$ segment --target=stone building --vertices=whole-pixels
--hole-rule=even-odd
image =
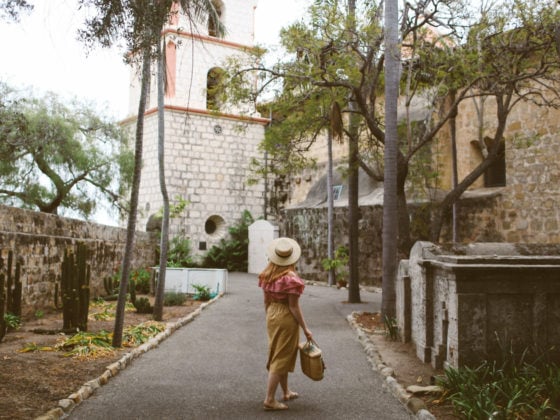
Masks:
[[[192,22],[178,9],[162,33],[162,42],[165,46],[167,89],[164,101],[165,127],[165,167],[168,192],[172,205],[186,199],[188,204],[182,214],[170,220],[170,236],[183,235],[190,238],[194,252],[207,250],[227,234],[227,228],[238,221],[243,211],[247,210],[256,218],[263,214],[264,202],[264,184],[247,185],[250,160],[262,158],[257,146],[263,138],[267,119],[261,117],[250,104],[241,104],[234,107],[220,103],[214,88],[226,57],[242,54],[254,44],[254,16],[257,0],[213,0],[214,4],[226,29],[224,37],[219,35],[210,20]],[[158,137],[156,72],[154,68],[145,117],[143,167],[139,198],[138,226],[142,230],[152,215],[157,214],[163,206],[159,182],[157,141]],[[139,73],[135,71],[131,76],[129,119],[125,121],[133,131],[140,91]]]
[[[536,105],[529,102],[518,102],[509,116],[504,136],[502,159],[477,180],[462,196],[458,204],[458,241],[462,243],[479,242],[502,242],[536,244],[555,244],[560,242],[560,163],[558,159],[560,152],[560,110]],[[326,143],[320,142],[310,151],[317,160],[316,169],[303,171],[286,180],[287,187],[284,232],[304,242],[302,270],[309,279],[324,280],[326,276],[319,262],[326,257],[327,243],[326,167],[327,163]],[[381,272],[381,242],[383,193],[382,186],[365,180],[365,174],[360,175],[360,204],[362,218],[360,222],[360,283],[365,284],[379,284]],[[482,122],[477,114],[476,104],[473,100],[461,103],[457,118],[458,175],[460,180],[481,162],[482,156],[477,144],[479,125],[484,125],[484,135],[491,135],[495,126],[495,104],[487,99]],[[427,223],[426,214],[419,218],[415,216],[422,205],[439,197],[451,188],[451,160],[449,132],[444,128],[430,149],[431,160],[438,174],[439,194],[429,195],[420,202],[409,201],[412,224]],[[335,246],[348,244],[347,207],[347,189],[343,176],[335,177],[335,185],[341,192],[339,199],[335,201],[334,240]],[[343,168],[348,146],[334,144],[335,165]],[[448,218],[442,230],[441,241],[451,241],[451,222]]]

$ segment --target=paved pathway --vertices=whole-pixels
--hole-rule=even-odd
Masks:
[[[375,311],[379,309],[379,294],[361,292],[364,304],[350,305],[341,302],[347,299],[347,291],[319,286],[307,286],[301,300],[302,310],[314,337],[323,350],[327,367],[325,378],[319,382],[313,382],[302,374],[298,364],[294,373],[290,375],[291,388],[300,393],[300,398],[289,403],[289,410],[282,412],[264,412],[262,408],[267,377],[266,364],[266,335],[262,295],[254,275],[230,273],[228,294],[207,307],[193,322],[184,326],[162,342],[160,346],[139,358],[71,412],[70,419],[267,419],[286,418],[309,419],[366,419],[387,420],[412,418],[405,407],[390,393],[382,387],[383,379],[379,373],[372,370],[361,346],[345,318],[353,310]]]

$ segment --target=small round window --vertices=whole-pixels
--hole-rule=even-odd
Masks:
[[[221,216],[217,215],[212,215],[206,220],[205,225],[205,231],[207,235],[214,236],[220,236],[225,229],[225,221]]]

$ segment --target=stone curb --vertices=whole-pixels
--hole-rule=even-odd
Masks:
[[[374,344],[363,330],[358,325],[353,316],[356,312],[347,317],[347,321],[357,334],[358,339],[362,345],[372,369],[385,377],[383,386],[391,392],[400,402],[404,404],[407,408],[417,419],[424,420],[436,420],[435,416],[428,411],[424,403],[421,399],[410,395],[405,389],[394,377],[394,370],[383,362],[380,354]]]
[[[148,351],[155,348],[175,331],[194,320],[207,306],[213,303],[223,296],[223,292],[209,301],[201,304],[196,310],[175,322],[170,322],[166,324],[166,329],[146,342],[127,353],[120,359],[108,366],[104,373],[97,378],[84,383],[80,389],[64,399],[58,401],[58,406],[50,410],[45,414],[35,418],[35,420],[56,420],[64,418],[68,416],[72,410],[89,397],[101,386],[106,384],[110,378],[116,376],[119,372],[127,367],[132,361]]]

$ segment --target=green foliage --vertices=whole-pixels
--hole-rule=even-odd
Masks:
[[[138,268],[131,270],[129,277],[128,291],[131,293],[131,287],[135,293],[148,294],[150,290],[151,272],[149,268]],[[121,273],[120,268],[116,273],[111,276],[104,277],[104,288],[107,295],[104,299],[111,299],[119,293]]]
[[[128,347],[137,346],[144,343],[161,332],[165,330],[165,324],[158,322],[152,321],[148,321],[143,323],[136,326],[132,326],[125,329],[123,335],[124,345]]]
[[[44,311],[43,311],[39,309],[37,310],[36,310],[34,315],[36,319],[42,319],[44,316]]]
[[[171,239],[169,246],[167,265],[169,267],[192,267],[196,266],[195,260],[192,254],[192,247],[190,239],[186,237],[176,236]]]
[[[136,292],[143,294],[148,294],[150,291],[150,286],[151,274],[150,269],[142,268],[131,270],[130,279],[134,283],[135,287],[134,288]]]
[[[210,300],[212,297],[209,286],[194,284],[192,286],[197,292],[194,297],[195,300],[199,300],[204,301]]]
[[[385,315],[384,318],[384,323],[386,334],[387,337],[392,341],[397,341],[399,337],[399,331],[397,322],[396,318],[392,318]]]
[[[449,368],[445,369],[444,375],[438,378],[438,384],[443,387],[445,391],[444,398],[452,403],[457,414],[465,418],[482,419],[480,418],[507,419],[550,418],[556,414],[560,413],[560,367],[546,358],[545,354],[535,357],[530,360],[526,359],[529,352],[525,352],[521,357],[516,357],[512,352],[500,361],[485,361],[475,368],[464,367],[459,369]]]
[[[87,218],[94,212],[99,202],[107,202],[123,211],[126,206],[122,197],[130,184],[132,152],[128,149],[124,130],[116,123],[100,115],[88,104],[80,103],[75,100],[69,104],[64,104],[55,94],[48,94],[41,98],[33,98],[29,92],[18,92],[0,83],[0,155],[4,157],[0,161],[0,203],[49,213],[77,215]]]
[[[6,327],[10,330],[16,330],[20,328],[21,324],[21,318],[18,316],[11,313],[6,313],[5,315],[4,313],[4,318],[6,325]]]
[[[150,303],[148,298],[146,297],[141,297],[136,299],[133,303],[135,308],[138,313],[144,313],[146,314],[153,313],[153,308]]]
[[[230,271],[247,272],[248,262],[248,228],[254,221],[249,211],[245,210],[242,214],[241,218],[237,224],[229,228],[229,237],[221,239],[218,245],[213,246],[205,255],[202,262],[202,267],[211,268],[224,268]]]
[[[33,10],[34,6],[25,0],[3,0],[0,4],[0,21],[4,20],[10,22],[19,22],[20,18],[20,13],[25,12],[29,12]]]
[[[112,337],[112,333],[101,329],[98,333],[79,332],[57,343],[54,347],[46,346],[38,346],[34,343],[30,343],[25,346],[18,352],[51,351],[63,351],[65,356],[85,359],[89,359],[108,356],[114,354],[114,349],[111,344]],[[165,325],[157,322],[149,321],[138,325],[128,327],[124,330],[123,339],[125,347],[135,347],[144,343],[161,332],[165,330]]]
[[[163,301],[163,305],[166,306],[182,306],[187,299],[187,297],[184,293],[172,292],[166,292],[164,295]]]
[[[323,268],[328,271],[332,269],[335,273],[337,280],[345,280],[348,276],[348,265],[349,261],[348,248],[342,245],[336,248],[334,255],[334,259],[326,258],[321,261]]]

